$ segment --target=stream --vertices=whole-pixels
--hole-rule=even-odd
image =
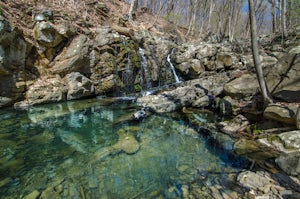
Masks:
[[[220,194],[239,197],[243,195],[243,191],[237,184],[235,180],[236,175],[244,168],[248,166],[248,162],[244,159],[236,156],[229,151],[223,150],[211,144],[211,139],[192,128],[184,118],[153,114],[139,121],[133,120],[132,115],[140,109],[130,100],[89,99],[56,104],[43,105],[34,107],[27,110],[0,109],[0,198],[21,198],[36,194],[36,198],[177,198],[182,198],[186,193],[211,198],[210,193],[217,190]],[[213,122],[218,118],[199,113],[196,118],[205,122]]]

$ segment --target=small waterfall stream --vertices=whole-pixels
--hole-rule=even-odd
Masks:
[[[171,61],[170,57],[174,52],[174,47],[171,52],[171,53],[168,54],[167,59],[167,60],[169,64],[175,79],[176,83],[180,83],[181,81],[179,79],[178,75],[176,73],[175,68]]]
[[[134,91],[134,81],[133,72],[131,68],[130,52],[129,51],[127,48],[126,38],[121,36],[125,50],[127,51],[127,62],[125,70],[122,71],[122,81],[124,84],[124,88],[122,89],[123,93],[123,94],[127,94],[135,92]]]
[[[146,95],[147,95],[148,91],[148,90],[152,88],[151,79],[151,75],[148,69],[148,65],[146,55],[145,57],[145,52],[143,48],[139,48],[139,53],[142,59],[141,62],[141,77],[140,81],[142,89],[142,93]]]

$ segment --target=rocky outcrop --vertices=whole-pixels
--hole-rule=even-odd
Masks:
[[[90,69],[89,45],[89,40],[87,36],[83,35],[77,35],[79,36],[75,37],[67,48],[65,48],[61,54],[55,58],[54,62],[50,64],[51,69],[49,70],[54,74],[58,74],[62,76],[64,76],[72,72],[79,72],[85,75],[89,76],[91,72]]]
[[[79,99],[83,98],[90,97],[94,94],[94,86],[92,81],[78,72],[72,72],[64,77],[64,81],[65,81],[68,88],[67,96],[67,100]]]
[[[26,100],[19,102],[15,104],[15,107],[25,107],[33,105],[40,104],[48,103],[65,101],[67,98],[67,88],[64,81],[58,76],[54,76],[56,77],[45,78],[41,78],[37,80],[34,84],[30,86],[26,93]]]
[[[12,105],[15,102],[22,99],[26,88],[25,65],[26,60],[27,44],[23,38],[20,31],[16,28],[12,27],[7,20],[0,16],[0,107]]]
[[[150,95],[143,97],[137,99],[137,103],[143,107],[147,107],[153,110],[153,111],[161,113],[166,112],[170,112],[186,107],[192,106],[197,107],[201,107],[210,105],[214,101],[213,99],[217,96],[222,93],[223,89],[223,85],[228,81],[228,77],[224,74],[220,74],[213,77],[209,77],[201,79],[186,82],[181,86],[171,91],[166,91],[161,93],[157,95]],[[211,81],[212,78],[215,81]]]

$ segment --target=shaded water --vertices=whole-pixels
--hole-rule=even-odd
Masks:
[[[132,121],[131,115],[138,110],[136,106],[129,104],[113,104],[109,101],[89,100],[73,102],[35,107],[27,111],[5,110],[0,110],[0,198],[21,198],[27,195],[36,193],[41,198],[180,198],[189,190],[200,197],[200,192],[206,192],[208,199],[212,196],[209,188],[215,186],[219,192],[240,194],[239,190],[234,181],[234,176],[247,163],[243,160],[209,145],[207,139],[190,127],[182,120],[160,115],[152,115],[141,121]],[[133,138],[138,146],[137,150],[129,152],[118,148],[116,143],[124,138],[125,141]],[[201,114],[202,120],[209,120],[205,116]]]

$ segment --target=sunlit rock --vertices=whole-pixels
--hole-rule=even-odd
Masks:
[[[34,84],[30,86],[26,93],[26,100],[19,102],[15,104],[15,107],[24,107],[33,105],[38,104],[42,104],[47,103],[64,101],[66,100],[67,88],[63,80],[58,76],[54,77],[43,77],[37,80]]]
[[[61,54],[60,54],[55,58],[54,62],[50,64],[51,69],[49,70],[54,74],[58,74],[62,76],[64,76],[69,73],[74,72],[79,72],[84,75],[90,74],[91,72],[90,66],[89,47],[90,46],[88,37],[84,35],[77,35],[72,41],[69,45],[69,46],[64,49]]]

